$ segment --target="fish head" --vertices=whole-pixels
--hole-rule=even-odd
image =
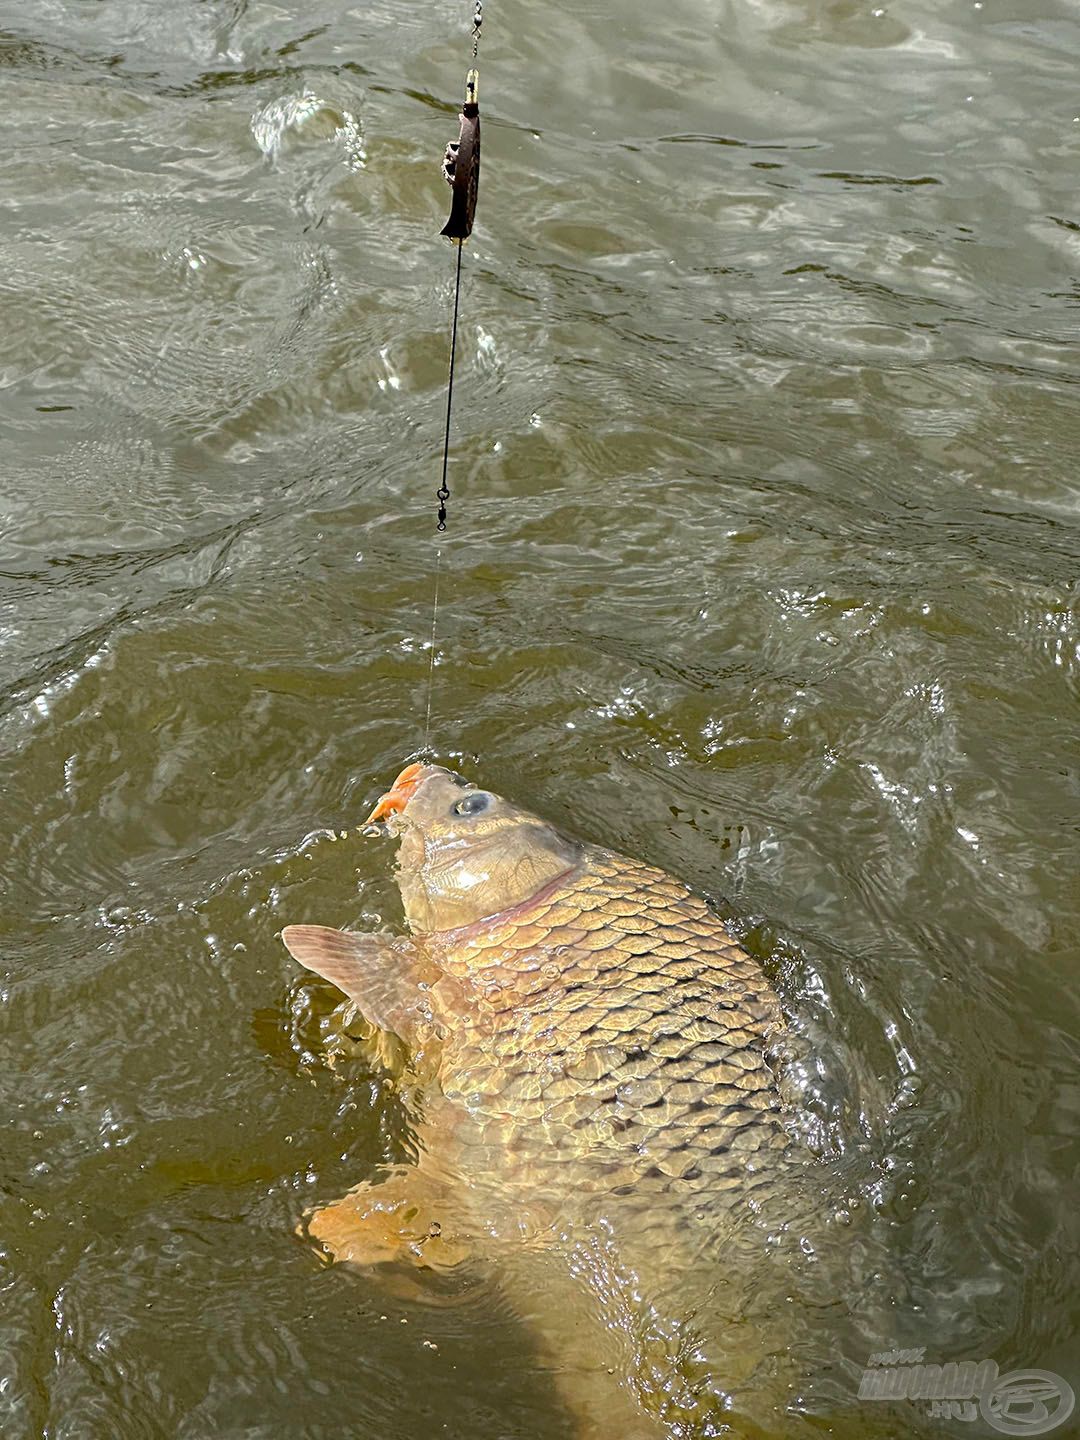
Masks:
[[[388,792],[378,801],[367,823],[385,821],[388,831],[400,839],[397,876],[407,920],[413,933],[443,932],[497,918],[526,903],[578,863],[582,849],[540,818],[438,766],[414,763],[401,772]]]

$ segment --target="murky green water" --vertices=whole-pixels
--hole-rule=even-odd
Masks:
[[[821,1111],[863,1205],[855,1234],[904,1276],[894,1338],[940,1360],[984,1358],[1080,1379],[1077,1361],[1077,1022],[1080,453],[1080,21],[1065,0],[889,3],[490,0],[482,49],[485,175],[476,238],[466,254],[450,531],[444,546],[431,750],[580,835],[640,855],[731,901],[823,1060]],[[407,1145],[401,1105],[366,1063],[326,1064],[330,988],[300,976],[275,936],[288,920],[372,927],[399,916],[385,841],[328,842],[423,744],[438,471],[453,255],[436,237],[448,200],[437,173],[467,65],[468,5],[8,0],[0,6],[0,400],[4,439],[0,569],[0,793],[7,836],[0,915],[3,1147],[0,1163],[0,1434],[57,1440],[568,1435],[554,1386],[500,1294],[482,1284],[437,1307],[317,1263],[291,1232],[304,1207],[334,1198]],[[797,1321],[823,1369],[843,1359],[855,1386],[865,1354],[838,1355],[829,1297]],[[864,1403],[867,1434],[994,1432]]]

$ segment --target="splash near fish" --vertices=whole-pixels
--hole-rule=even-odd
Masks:
[[[398,876],[408,935],[353,934],[315,925],[290,925],[282,936],[293,958],[344,991],[371,1024],[400,1038],[424,1078],[417,1126],[418,1160],[310,1215],[306,1231],[331,1259],[361,1266],[407,1265],[436,1271],[474,1263],[494,1264],[510,1297],[550,1355],[584,1436],[706,1435],[744,1415],[746,1436],[761,1376],[776,1365],[777,1336],[756,1328],[732,1279],[729,1294],[693,1301],[709,1265],[735,1276],[738,1257],[807,1165],[794,1153],[772,1059],[785,1030],[778,998],[758,963],[735,941],[708,905],[679,880],[639,860],[568,838],[542,819],[434,764],[406,767],[369,816],[399,839]],[[755,1404],[786,1435],[774,1395]]]

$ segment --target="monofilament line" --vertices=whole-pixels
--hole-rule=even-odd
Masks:
[[[437,551],[437,559],[435,575],[432,623],[430,642],[429,669],[424,737],[424,750],[428,749],[429,745],[436,649],[436,632],[439,598],[439,583],[441,567],[441,546]]]
[[[463,244],[459,242],[457,248],[453,317],[452,324],[441,486],[437,492],[439,503],[437,530],[444,533],[446,529],[446,502],[451,498],[447,482],[458,322]],[[427,697],[424,736],[424,748],[429,745],[436,654],[436,641],[441,565],[441,547],[437,547],[435,572]]]

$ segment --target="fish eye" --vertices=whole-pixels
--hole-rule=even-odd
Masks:
[[[485,811],[491,803],[491,795],[478,791],[469,793],[453,806],[453,812],[458,815],[474,815]]]

